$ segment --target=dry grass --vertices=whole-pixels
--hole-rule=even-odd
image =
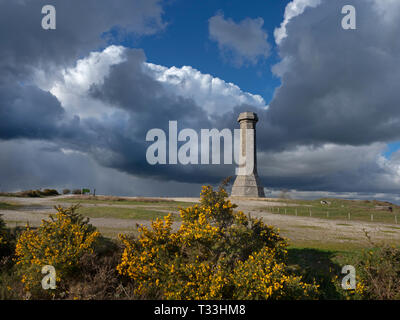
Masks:
[[[128,197],[106,196],[101,196],[103,195],[98,196],[84,195],[75,195],[65,198],[61,198],[58,200],[69,201],[77,201],[81,200],[87,202],[85,201],[104,202],[131,202],[135,203],[137,202],[146,203],[150,203],[171,202],[171,203],[175,202],[174,200],[162,198],[156,198],[136,197],[138,198]]]

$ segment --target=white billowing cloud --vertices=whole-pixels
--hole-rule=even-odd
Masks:
[[[101,52],[91,52],[88,57],[85,58],[78,61],[75,68],[66,70],[63,73],[65,86],[71,88],[75,91],[81,93],[87,91],[92,84],[101,84],[103,79],[109,72],[111,66],[125,61],[124,52],[124,47],[112,45],[106,48]]]
[[[232,109],[238,105],[247,104],[255,107],[266,108],[266,104],[264,100],[260,95],[256,95],[242,91],[238,86],[232,83],[228,83],[218,78],[208,74],[204,74],[197,70],[189,66],[184,66],[181,68],[174,67],[168,68],[150,63],[146,63],[147,70],[155,79],[163,83],[165,88],[177,95],[187,98],[193,99],[197,105],[204,109],[207,113],[222,114]]]
[[[125,48],[121,46],[109,46],[101,52],[92,52],[86,57],[77,61],[76,67],[62,70],[62,80],[52,83],[49,90],[61,103],[68,113],[82,117],[80,118],[93,117],[97,118],[113,112],[112,108],[100,101],[92,98],[87,94],[91,86],[95,84],[101,84],[106,76],[108,75],[111,67],[126,60],[124,54]]]
[[[400,150],[394,152],[389,159],[385,157],[382,155],[379,156],[377,161],[378,165],[382,168],[387,176],[393,178],[394,182],[400,185]]]
[[[244,63],[248,62],[255,64],[261,59],[267,58],[270,54],[270,46],[268,42],[268,36],[267,32],[263,30],[264,20],[260,18],[253,19],[247,18],[236,24],[232,19],[225,19],[222,14],[218,14],[209,19],[209,34],[211,39],[217,42],[219,48],[223,54],[231,54],[233,59],[234,64],[240,67]]]
[[[109,73],[111,67],[126,61],[125,54],[126,48],[119,46],[109,46],[101,52],[92,52],[86,57],[79,60],[74,68],[67,69],[62,71],[62,79],[47,84],[41,73],[37,73],[37,82],[43,88],[47,88],[61,103],[64,109],[71,115],[77,115],[83,118],[91,117],[99,118],[120,112],[124,112],[98,99],[94,99],[88,93],[92,85],[101,85]],[[191,99],[209,114],[222,114],[239,105],[250,105],[254,107],[267,108],[264,100],[261,96],[242,91],[237,85],[229,83],[208,74],[204,74],[189,66],[167,68],[163,66],[145,62],[142,69],[154,79],[160,82],[170,95],[175,95]]]
[[[275,42],[279,45],[283,39],[287,37],[286,28],[287,24],[295,17],[300,15],[304,12],[307,7],[314,7],[318,6],[321,2],[321,0],[294,0],[286,5],[284,16],[284,20],[281,24],[279,28],[276,28],[274,32]]]

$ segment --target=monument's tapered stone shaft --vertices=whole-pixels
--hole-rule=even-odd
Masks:
[[[240,136],[239,167],[237,171],[237,176],[232,188],[231,196],[246,197],[265,197],[264,190],[260,182],[257,172],[256,137],[256,124],[258,120],[257,114],[250,112],[244,112],[239,115],[238,120],[241,131]]]

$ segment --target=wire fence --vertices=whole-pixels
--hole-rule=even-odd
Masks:
[[[303,217],[310,217],[327,219],[334,220],[363,221],[376,222],[394,224],[399,224],[400,213],[375,210],[373,213],[363,209],[355,210],[347,210],[343,208],[333,208],[325,209],[327,208],[304,207],[297,207],[289,206],[285,207],[273,206],[267,207],[261,208],[260,211],[266,211],[275,214]]]

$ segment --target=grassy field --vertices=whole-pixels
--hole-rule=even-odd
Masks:
[[[161,218],[168,214],[167,212],[162,212],[145,208],[125,208],[117,207],[99,206],[94,207],[81,207],[76,211],[90,218],[111,218],[126,219],[149,220],[153,220],[157,218]],[[176,213],[172,213],[177,221],[180,216]]]
[[[360,201],[333,199],[323,199],[330,204],[321,204],[321,199],[312,201],[300,200],[287,200],[277,199],[267,203],[261,201],[237,202],[242,205],[245,213],[249,212],[266,220],[268,224],[273,225],[280,229],[281,235],[289,238],[287,264],[294,273],[303,276],[303,281],[311,283],[315,280],[323,287],[322,298],[327,299],[339,299],[343,298],[338,287],[343,276],[341,272],[343,265],[356,265],[365,258],[365,252],[374,251],[375,245],[367,242],[360,225],[370,227],[371,237],[378,245],[380,241],[398,246],[400,225],[396,226],[394,218],[397,214],[400,221],[400,207],[386,202],[370,201]],[[115,240],[119,234],[138,235],[136,223],[145,225],[149,225],[151,220],[164,217],[169,211],[173,214],[175,222],[181,220],[178,212],[179,208],[191,206],[195,203],[156,198],[127,198],[96,196],[74,196],[70,197],[57,197],[53,199],[30,202],[5,199],[0,204],[0,210],[4,210],[4,219],[9,227],[25,226],[27,222],[34,227],[39,225],[42,217],[53,211],[52,206],[58,203],[65,207],[75,204],[82,205],[76,210],[83,215],[92,218],[91,222],[95,225],[104,237]],[[372,214],[377,225],[357,221],[370,222]],[[292,216],[298,215],[299,219],[294,218],[284,218],[284,214]],[[320,219],[305,219],[299,217],[309,217],[311,212],[311,217]],[[321,219],[331,219],[329,222]],[[173,226],[179,227],[179,222]],[[350,221],[346,221],[349,217],[350,212]],[[273,214],[262,214],[268,212]]]
[[[340,250],[336,249],[321,249],[299,246],[291,246],[288,250],[288,265],[293,271],[302,276],[304,281],[312,283],[315,279],[324,289],[322,299],[341,299],[340,295],[332,281],[333,276],[338,276],[338,283],[343,276],[341,273],[342,267],[346,265],[356,265],[362,259],[364,248],[349,248]]]
[[[279,200],[280,203],[285,203],[275,206],[261,206],[257,209],[277,214],[284,214],[293,216],[321,218],[324,219],[341,220],[370,221],[393,224],[400,223],[400,207],[396,205],[387,202],[362,200],[322,199],[323,200],[329,202],[329,204],[321,204],[321,199],[320,200]]]
[[[125,219],[152,220],[158,218],[162,218],[170,212],[174,215],[175,221],[179,221],[180,217],[178,213],[179,208],[185,208],[194,204],[193,203],[185,202],[180,202],[171,200],[152,198],[145,198],[129,199],[114,197],[105,197],[99,196],[95,197],[89,196],[78,196],[72,197],[59,198],[57,201],[75,204],[79,204],[84,205],[78,209],[80,213],[91,218],[114,218]],[[83,206],[85,205],[96,205],[94,206]],[[124,206],[128,206],[125,209]]]
[[[194,205],[194,203],[188,202],[182,202],[164,199],[148,198],[127,199],[123,198],[113,197],[103,197],[99,196],[93,197],[85,197],[77,196],[75,197],[69,197],[61,198],[57,199],[57,201],[75,204],[81,203],[82,204],[94,204],[111,205],[109,206],[116,205],[153,206],[153,205],[161,208],[167,210],[175,209],[176,211],[180,207],[185,208]]]
[[[23,206],[19,205],[5,202],[0,202],[0,210],[16,210],[21,208]]]

